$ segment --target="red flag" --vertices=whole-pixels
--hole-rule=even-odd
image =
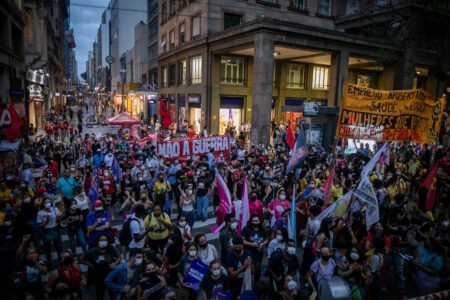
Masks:
[[[23,123],[22,119],[19,116],[16,111],[13,103],[11,102],[9,105],[8,109],[10,118],[10,123],[11,123],[10,127],[6,128],[5,129],[5,135],[7,139],[11,142],[20,137],[21,133],[20,132],[20,128],[22,127]]]
[[[435,203],[436,195],[436,185],[438,169],[439,167],[438,162],[435,162],[434,166],[433,167],[425,179],[422,184],[422,186],[428,190],[428,193],[425,205],[426,209],[426,210],[431,211],[433,208]]]
[[[160,97],[159,108],[159,113],[162,119],[162,125],[164,129],[168,129],[172,122],[171,116],[169,111],[164,101]]]
[[[290,124],[288,124],[287,131],[286,141],[291,150],[293,148],[295,144],[295,138],[292,130]]]
[[[324,208],[328,207],[329,200],[330,200],[333,183],[335,172],[335,165],[333,164],[332,168],[328,177],[323,187],[324,195]]]

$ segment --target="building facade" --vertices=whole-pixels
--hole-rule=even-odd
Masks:
[[[133,82],[138,83],[140,86],[149,84],[148,83],[148,27],[146,23],[141,20],[135,27],[134,34],[135,38],[134,49],[133,55],[134,55],[133,61],[134,65],[133,70]]]
[[[169,107],[178,124],[186,117],[198,132],[205,125],[214,133],[223,133],[227,126],[239,127],[243,122],[252,124],[252,143],[269,143],[272,119],[291,121],[301,117],[308,129],[309,141],[330,145],[334,140],[335,125],[343,92],[343,88],[346,81],[380,89],[399,89],[422,87],[436,96],[441,96],[446,83],[432,72],[436,65],[424,48],[405,55],[403,48],[382,38],[375,38],[358,29],[385,23],[393,15],[386,13],[383,18],[367,18],[365,11],[378,11],[377,16],[386,9],[379,1],[364,1],[371,7],[355,7],[356,1],[311,0],[307,1],[255,0],[244,1],[234,0],[224,2],[216,0],[178,1],[159,1],[160,26],[158,35],[159,67],[159,94],[168,101]],[[389,1],[391,11],[401,9],[423,11],[426,7],[407,1]],[[305,101],[315,101],[319,106],[319,114],[314,117],[302,116]],[[394,59],[389,59],[385,53],[396,54]]]
[[[148,84],[152,87],[152,91],[156,89],[158,85],[158,32],[159,28],[158,5],[158,0],[148,0],[148,18],[147,16],[148,32]]]
[[[111,56],[115,59],[111,66],[111,87],[112,91],[120,92],[117,87],[121,82],[120,72],[121,68],[120,59],[125,52],[133,47],[135,42],[133,33],[135,25],[141,21],[145,21],[147,18],[147,0],[136,0],[132,1],[124,0],[111,0],[111,24],[110,31],[111,37],[110,46]]]

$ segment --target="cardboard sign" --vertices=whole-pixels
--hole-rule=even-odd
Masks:
[[[173,159],[186,160],[190,158],[195,159],[201,156],[209,154],[211,148],[214,149],[214,156],[218,157],[222,152],[225,158],[230,158],[230,139],[228,135],[222,135],[218,136],[213,136],[205,138],[185,139],[177,139],[165,141],[157,141],[157,150],[158,154],[162,154],[166,159]]]

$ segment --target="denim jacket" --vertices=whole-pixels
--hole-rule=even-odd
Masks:
[[[129,282],[127,274],[128,273],[127,262],[122,262],[111,270],[106,277],[104,281],[105,286],[109,289],[115,294],[114,299],[118,299],[118,294],[124,293],[124,289],[125,285],[130,285],[132,289],[138,285],[140,278],[140,268],[137,268],[133,276]]]

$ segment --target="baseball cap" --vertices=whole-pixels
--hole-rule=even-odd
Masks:
[[[93,205],[94,207],[103,206],[103,202],[100,200],[95,200],[93,203]]]

